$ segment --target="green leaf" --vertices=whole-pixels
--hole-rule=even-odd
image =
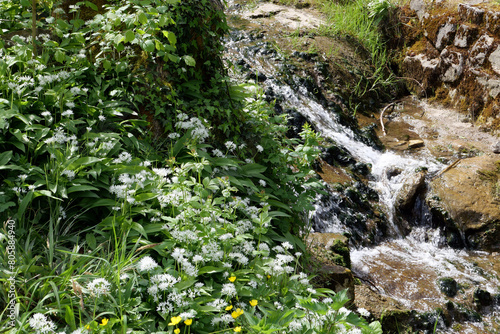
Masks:
[[[125,40],[125,37],[121,34],[117,34],[114,39],[113,38],[115,44],[117,45],[121,43],[121,42]]]
[[[143,25],[147,24],[148,20],[147,16],[144,12],[140,12],[142,13],[139,13],[138,18],[138,22],[139,20],[140,24],[144,24]]]
[[[155,45],[153,41],[154,40],[147,40],[143,42],[142,48],[147,52],[153,52],[155,49]]]
[[[21,0],[21,5],[24,7],[31,7],[31,1],[27,0]]]
[[[82,157],[77,160],[69,166],[69,169],[75,169],[81,166],[95,164],[93,163],[99,162],[104,160],[104,158],[88,157]]]
[[[93,233],[91,232],[92,233],[87,233],[85,237],[87,243],[89,247],[93,250],[97,247],[97,242],[95,237]]]
[[[169,31],[162,31],[164,35],[168,40],[171,45],[174,46],[176,45],[177,41],[175,34]]]
[[[96,11],[98,11],[98,7],[93,3],[89,1],[85,1],[85,4],[93,10]]]
[[[18,219],[19,219],[23,216],[26,209],[28,205],[31,201],[33,197],[34,193],[33,191],[29,191],[23,199],[19,207],[18,215]]]
[[[106,60],[103,61],[103,65],[104,69],[109,70],[111,67],[111,63],[110,61],[106,59]]]
[[[258,176],[260,177],[263,172],[268,168],[259,164],[253,163],[255,164],[246,164],[241,167],[242,174],[248,176]]]
[[[132,30],[128,30],[125,34],[125,40],[126,44],[128,42],[132,42],[135,38],[135,34]]]
[[[132,225],[132,229],[138,232],[142,235],[147,239],[147,234],[143,226],[136,222],[135,221]]]
[[[186,65],[194,67],[196,64],[196,62],[194,58],[189,55],[184,55],[182,58],[186,64]]]
[[[5,165],[11,160],[12,156],[12,151],[8,151],[0,154],[0,166],[3,165]]]
[[[137,202],[141,202],[145,201],[158,197],[158,194],[154,193],[143,193],[136,196],[135,195],[135,199]]]
[[[63,51],[59,50],[57,50],[54,55],[54,57],[57,62],[62,63],[65,59],[65,53]]]
[[[69,194],[75,192],[86,191],[97,190],[95,191],[99,190],[98,188],[88,185],[75,185],[77,186],[73,186],[67,189],[67,193]]]
[[[200,275],[205,274],[209,274],[221,272],[225,271],[224,268],[220,267],[209,266],[205,266],[200,269],[198,273]]]

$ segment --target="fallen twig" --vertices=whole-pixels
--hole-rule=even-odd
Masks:
[[[434,179],[440,176],[458,164],[462,159],[463,158],[459,158],[450,165],[433,177],[431,178]]]
[[[383,134],[385,137],[386,133],[383,121],[383,116],[385,111],[391,106],[394,108],[395,104],[395,102],[393,102],[389,104],[382,110],[380,117],[380,122],[382,129]]]

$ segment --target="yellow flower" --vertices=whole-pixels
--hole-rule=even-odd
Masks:
[[[241,326],[236,327],[234,328],[234,332],[241,332],[242,329]]]
[[[271,275],[267,275],[267,278],[270,279],[271,277]]]
[[[234,282],[236,280],[236,276],[232,276],[228,278],[230,282]]]
[[[235,319],[242,315],[245,312],[241,309],[239,308],[237,309],[231,313],[231,316]]]
[[[87,330],[90,330],[90,325],[85,325],[85,327],[83,327]]]
[[[230,305],[226,307],[225,310],[228,311],[232,309],[233,307],[233,305]]]
[[[177,327],[174,331],[175,334],[179,334],[180,333],[180,329],[178,328]]]
[[[106,318],[103,318],[102,321],[103,322],[99,325],[104,326],[110,321]]]
[[[251,306],[255,307],[258,303],[258,301],[254,299],[255,300],[252,300],[249,302]]]
[[[183,319],[179,316],[175,316],[177,317],[172,317],[171,320],[171,322],[167,325],[172,326],[176,325]]]
[[[185,325],[190,326],[192,324],[193,320],[192,319],[188,319],[184,321]]]

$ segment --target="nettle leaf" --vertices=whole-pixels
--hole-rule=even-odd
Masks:
[[[139,23],[144,25],[147,24],[148,20],[147,16],[144,12],[140,12],[142,13],[139,13],[137,18],[139,22]]]
[[[182,58],[186,64],[186,65],[194,67],[196,65],[196,61],[195,60],[192,56],[186,55],[185,54]]]
[[[120,44],[121,42],[125,40],[125,38],[122,34],[118,34],[114,37],[114,41],[116,45]]]
[[[135,34],[132,30],[128,30],[125,34],[125,43],[130,42],[132,42],[135,38]]]
[[[142,48],[147,52],[154,52],[155,48],[155,43],[151,40],[147,40],[143,42]]]
[[[168,39],[170,44],[173,46],[175,46],[177,42],[177,40],[175,34],[169,31],[162,31],[163,35]]]

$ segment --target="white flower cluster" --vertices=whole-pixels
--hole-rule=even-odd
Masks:
[[[56,325],[44,315],[40,313],[36,313],[30,318],[29,323],[30,327],[34,329],[36,332],[34,333],[51,333],[56,330]]]
[[[102,278],[98,278],[96,279],[95,279],[91,282],[87,284],[87,288],[89,292],[93,295],[97,297],[99,297],[103,295],[107,295],[109,292],[111,285],[106,279]]]
[[[200,142],[204,142],[206,138],[208,138],[209,134],[208,130],[201,120],[196,117],[191,117],[188,121],[188,117],[185,113],[180,113],[177,117],[179,121],[175,125],[176,128],[187,130],[192,129],[191,134],[194,139]]]
[[[137,264],[137,266],[138,270],[142,272],[147,271],[151,271],[156,268],[158,267],[158,265],[154,259],[149,256],[144,256]]]

